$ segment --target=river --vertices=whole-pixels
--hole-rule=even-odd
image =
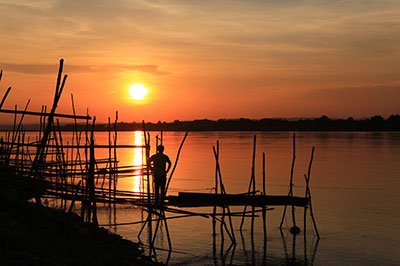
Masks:
[[[321,239],[317,243],[310,217],[307,218],[306,243],[302,233],[295,238],[287,231],[291,224],[291,217],[289,212],[281,235],[279,228],[283,208],[279,207],[267,213],[267,228],[268,238],[265,254],[261,216],[256,218],[255,235],[253,248],[251,242],[249,217],[245,222],[243,238],[239,234],[240,218],[234,218],[235,235],[238,240],[234,248],[229,249],[230,240],[225,233],[224,245],[221,249],[221,236],[217,235],[217,251],[213,253],[212,223],[210,218],[195,217],[167,220],[173,248],[169,265],[212,265],[216,264],[257,265],[400,265],[400,216],[398,210],[400,199],[400,132],[296,132],[296,158],[294,172],[294,195],[304,196],[305,186],[304,175],[307,171],[312,147],[316,147],[310,181],[313,209]],[[182,150],[168,193],[174,195],[181,191],[201,192],[210,193],[214,185],[215,171],[215,161],[212,149],[218,139],[220,143],[220,161],[223,181],[227,193],[241,193],[247,191],[251,174],[253,136],[257,135],[256,158],[256,181],[257,189],[262,191],[262,152],[266,153],[266,172],[267,194],[274,195],[287,195],[289,188],[290,171],[292,160],[292,132],[190,132]],[[164,132],[165,153],[174,161],[180,143],[185,133],[180,132]],[[142,219],[144,214],[139,208],[125,208],[118,208],[115,222],[119,223],[136,221]],[[118,152],[119,165],[140,164],[143,156],[139,149],[125,149]],[[118,144],[140,144],[143,140],[142,132],[119,132],[118,137]],[[160,249],[167,249],[168,245],[164,228],[158,234],[156,242],[158,260],[165,262],[168,253]],[[141,225],[126,225],[115,228],[116,232],[129,239],[136,241]],[[118,188],[126,190],[138,190],[140,182],[137,177],[119,180]],[[100,223],[109,224],[108,213],[106,209],[100,209]],[[99,132],[95,134],[97,143],[107,143],[107,133]],[[303,209],[299,208],[295,213],[301,230],[303,226]],[[154,152],[155,135],[159,132],[152,132],[152,154]],[[210,212],[210,209],[201,209],[191,208],[192,211]],[[142,240],[146,243],[146,234],[142,234]],[[243,209],[234,207],[234,211]]]

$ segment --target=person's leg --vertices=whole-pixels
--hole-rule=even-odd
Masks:
[[[159,202],[159,196],[160,186],[160,182],[159,177],[155,176],[154,180],[155,194],[155,203],[158,204]]]
[[[164,203],[165,195],[166,178],[166,177],[167,176],[163,176],[160,181],[161,195],[161,201],[162,205]]]

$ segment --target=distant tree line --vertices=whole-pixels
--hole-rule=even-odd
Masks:
[[[153,131],[244,131],[400,131],[400,114],[392,115],[386,119],[379,115],[374,116],[366,119],[354,119],[350,117],[346,119],[332,119],[324,115],[318,118],[291,120],[285,119],[265,118],[257,120],[244,118],[236,119],[228,119],[210,120],[206,119],[189,121],[160,122],[154,123],[149,122],[145,123],[146,130]],[[134,122],[130,123],[120,122],[117,125],[117,129],[121,131],[143,130],[143,124]],[[96,124],[95,131],[109,131],[108,124]],[[62,130],[73,130],[73,124],[68,124],[63,126]],[[84,130],[85,125],[78,125],[78,130]],[[114,125],[111,125],[111,130],[114,130]]]

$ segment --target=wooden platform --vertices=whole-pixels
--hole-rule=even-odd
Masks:
[[[218,206],[243,206],[245,205],[262,207],[263,206],[279,206],[292,205],[300,207],[304,207],[308,205],[309,202],[307,198],[290,196],[270,195],[266,196],[258,195],[229,194],[227,194],[197,193],[193,193],[179,192],[178,196],[166,196],[167,205],[171,206],[184,207],[195,207]]]

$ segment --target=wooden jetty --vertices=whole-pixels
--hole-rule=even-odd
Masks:
[[[309,209],[316,235],[319,236],[312,208],[310,186],[309,187],[311,168],[315,150],[312,148],[308,172],[304,175],[305,189],[304,197],[293,196],[293,172],[295,161],[295,135],[293,135],[293,155],[291,173],[289,183],[289,191],[287,195],[270,195],[266,193],[265,154],[263,152],[263,175],[262,192],[256,190],[255,177],[255,164],[256,136],[254,136],[251,174],[248,190],[241,194],[228,194],[225,189],[219,162],[219,141],[213,148],[215,160],[215,185],[212,193],[193,193],[181,192],[177,195],[167,195],[163,205],[156,204],[153,190],[152,169],[147,163],[150,157],[151,137],[143,121],[144,145],[117,145],[118,127],[118,111],[113,124],[108,118],[108,145],[95,144],[94,129],[96,118],[89,115],[76,115],[73,96],[71,98],[73,114],[55,113],[68,75],[62,76],[63,68],[63,60],[61,60],[52,107],[43,106],[41,111],[28,111],[29,99],[24,109],[19,111],[16,105],[14,110],[2,109],[11,88],[7,89],[0,105],[0,113],[14,114],[13,130],[6,132],[0,140],[0,182],[2,186],[18,191],[19,198],[32,199],[40,206],[44,200],[54,200],[59,207],[69,212],[75,210],[94,231],[98,226],[97,209],[100,203],[114,210],[118,204],[138,206],[148,214],[145,220],[121,224],[111,223],[106,226],[113,226],[139,223],[143,224],[138,236],[139,240],[145,227],[148,227],[150,254],[155,252],[154,243],[160,227],[164,225],[170,250],[171,244],[167,220],[192,216],[212,218],[214,244],[217,229],[215,225],[220,224],[221,242],[225,232],[233,244],[237,243],[231,217],[241,217],[240,232],[247,217],[251,219],[251,237],[254,242],[254,220],[260,211],[262,215],[265,245],[267,237],[266,226],[266,212],[277,206],[284,206],[280,229],[286,216],[286,208],[291,208],[293,226],[289,230],[296,235],[300,231],[296,224],[295,207],[304,208],[303,230],[305,234],[307,211]],[[141,165],[121,165],[117,158],[117,149],[141,149],[145,155]],[[117,190],[118,179],[139,175],[141,192]],[[40,124],[36,139],[29,139],[23,125],[24,116],[38,117]],[[59,119],[72,119],[75,128],[70,139],[66,140],[62,133]],[[166,194],[177,165],[180,153],[188,133],[186,133],[178,150],[172,170],[167,180]],[[211,207],[212,211],[204,213],[183,209],[187,207]],[[96,158],[96,152],[100,149],[108,150],[108,158]],[[78,131],[77,120],[83,120],[86,124],[85,131]],[[163,144],[163,132],[155,137],[156,145]],[[243,206],[243,212],[231,212],[230,206]],[[167,217],[166,213],[171,213],[176,216]],[[2,76],[0,71],[0,82]]]

